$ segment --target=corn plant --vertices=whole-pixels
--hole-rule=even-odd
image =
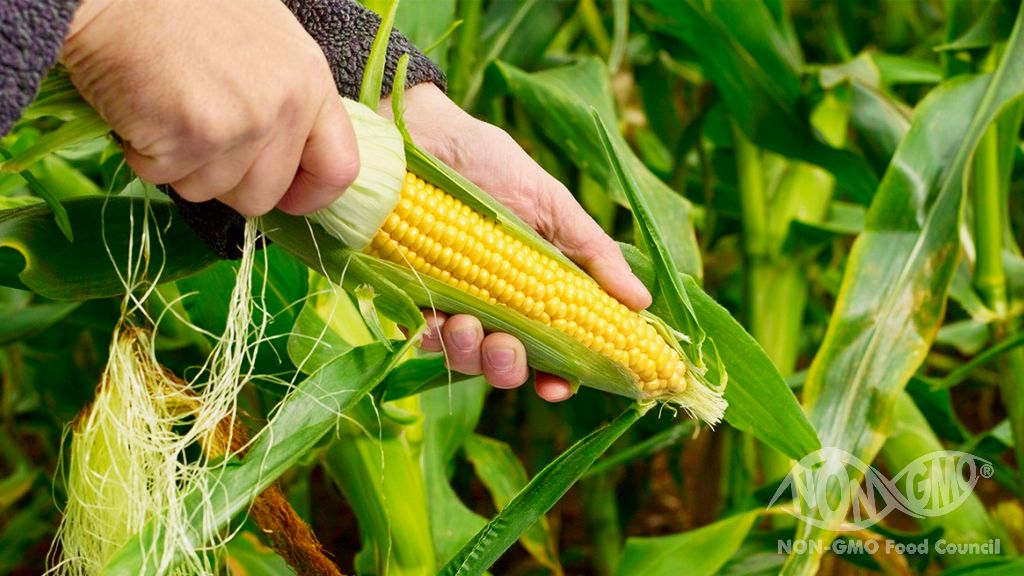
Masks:
[[[1024,365],[1021,171],[1024,167],[1024,7],[1012,0],[833,1],[747,0],[450,0],[364,1],[384,18],[358,103],[348,101],[365,167],[358,182],[335,206],[305,219],[275,212],[248,222],[243,260],[219,261],[189,229],[163,191],[134,177],[108,127],[56,69],[0,148],[0,532],[0,572],[99,574],[225,573],[396,574],[1014,574],[1023,570]],[[376,116],[387,30],[400,28],[448,73],[451,98],[512,134],[542,166],[565,183],[611,236],[655,299],[643,314],[631,313],[485,191],[421,148],[403,129],[400,65],[392,123]],[[527,391],[492,392],[482,379],[449,372],[442,355],[415,347],[430,308],[475,314],[488,329],[511,332],[524,342],[534,367],[569,378],[578,394],[560,405],[547,405]]]

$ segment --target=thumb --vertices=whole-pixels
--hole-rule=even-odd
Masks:
[[[562,184],[545,172],[540,180],[540,188],[534,192],[537,198],[537,213],[535,221],[537,230],[589,274],[611,295],[630,308],[637,310],[648,307],[652,302],[652,296],[642,282],[633,273],[614,240],[608,236]]]
[[[327,206],[341,195],[355,180],[359,172],[360,163],[356,137],[349,117],[340,99],[332,94],[325,99],[314,121],[301,156],[300,165],[293,181],[276,207],[287,213],[295,215],[307,214]]]

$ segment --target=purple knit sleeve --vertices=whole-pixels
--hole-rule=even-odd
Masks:
[[[379,16],[352,0],[283,0],[307,31],[320,45],[328,60],[340,94],[353,99],[358,99],[364,69],[380,22]],[[409,54],[410,58],[405,85],[410,86],[426,82],[432,82],[442,89],[446,89],[446,81],[443,72],[398,31],[392,31],[389,39],[382,90],[382,97],[391,94],[393,77],[396,71],[398,61],[403,54]]]
[[[56,61],[79,0],[0,0],[0,134],[6,134],[34,97],[45,74]]]

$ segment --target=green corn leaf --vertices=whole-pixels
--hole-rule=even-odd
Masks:
[[[604,452],[634,423],[644,414],[640,408],[633,406],[628,408],[611,423],[600,427],[565,451],[543,469],[471,540],[460,551],[440,572],[438,576],[461,576],[482,574],[533,524],[550,509]]]
[[[354,560],[356,572],[362,574],[389,574],[395,576],[424,576],[432,573],[435,567],[433,538],[428,511],[427,497],[420,461],[420,421],[422,414],[415,401],[401,408],[409,418],[403,423],[378,418],[369,405],[369,397],[350,414],[355,423],[345,422],[339,426],[340,436],[325,452],[323,462],[326,470],[340,489],[356,515],[362,548]],[[383,406],[382,415],[397,407]]]
[[[1011,34],[1013,27],[1014,3],[1005,1],[984,3],[984,11],[978,19],[960,36],[949,42],[935,47],[934,51],[946,51],[969,50],[989,47],[998,42],[1005,41]]]
[[[466,109],[472,109],[482,88],[488,66],[497,59],[519,30],[526,17],[538,2],[538,0],[524,0],[515,4],[508,4],[504,6],[514,6],[514,11],[506,11],[507,20],[503,21],[489,19],[494,26],[490,29],[484,30],[482,55],[476,59],[476,65],[466,80],[467,84],[460,105]],[[502,8],[498,5],[496,9]]]
[[[900,395],[894,407],[894,429],[881,451],[881,457],[889,470],[896,471],[903,470],[914,461],[929,454],[943,451],[944,447],[910,397],[905,393]],[[916,520],[922,530],[941,528],[943,538],[951,544],[956,545],[975,543],[980,545],[997,536],[982,501],[977,494],[971,493],[956,509],[935,517],[924,517]],[[920,472],[914,488],[922,493],[938,494],[965,481],[958,472],[944,467],[932,466]],[[943,561],[948,565],[966,564],[986,559],[986,555],[966,553],[949,554]],[[1008,540],[1003,546],[1012,546]],[[912,498],[914,494],[904,494]]]
[[[387,49],[398,9],[399,0],[390,0],[386,9],[382,13],[382,18],[380,23],[365,66],[361,86],[359,101],[372,110],[377,110],[384,78],[387,55]]]
[[[5,318],[4,323],[0,328],[0,346],[9,344],[43,331],[65,318],[81,305],[81,302],[45,302],[25,307],[0,304],[0,317]]]
[[[474,512],[464,504],[450,484],[454,469],[453,463],[457,450],[477,426],[484,409],[484,400],[490,388],[481,377],[472,377],[451,386],[430,390],[419,396],[423,414],[423,437],[421,462],[436,558],[439,568],[457,554],[461,547],[486,524],[487,519]]]
[[[73,198],[64,202],[70,224],[78,233],[73,244],[65,239],[47,206],[40,204],[0,212],[0,285],[29,289],[48,298],[58,300],[81,300],[122,294],[125,289],[116,271],[125,269],[130,244],[138,250],[143,219],[148,221],[152,240],[148,274],[149,280],[169,281],[196,273],[219,260],[180,218],[172,202],[165,198],[153,198],[148,201],[140,197],[114,196]],[[105,246],[109,246],[117,266],[110,261]],[[156,242],[157,234],[163,239],[163,243]]]
[[[905,107],[877,89],[853,80],[851,103],[851,121],[860,136],[862,135],[863,145],[874,165],[882,169],[887,165],[901,140],[910,127],[909,111]]]
[[[302,382],[281,406],[276,416],[257,437],[244,458],[235,458],[209,473],[209,498],[204,503],[199,494],[191,495],[186,504],[192,512],[192,540],[199,546],[221,531],[265,489],[316,445],[323,437],[335,429],[339,416],[347,412],[374,389],[406,350],[408,344],[391,353],[381,344],[372,344],[351,349]],[[128,543],[110,560],[103,573],[112,576],[150,574],[157,568],[147,558],[161,542],[158,523],[150,523],[136,538]]]
[[[664,250],[660,227],[651,220],[644,189],[639,186],[626,165],[617,160],[617,153],[600,118],[595,113],[594,118],[604,139],[612,165],[631,204],[646,246],[652,257],[652,263],[658,282],[659,314],[662,306],[668,310],[663,317],[675,319],[674,327],[688,334],[694,342],[690,347],[695,362],[703,353],[701,346],[708,333],[705,323],[713,323],[717,332],[711,342],[731,381],[723,392],[729,404],[724,415],[731,425],[750,432],[782,452],[797,458],[819,447],[816,436],[791,391],[763,351],[747,333],[737,325],[730,315],[701,290],[694,280],[680,275]],[[700,301],[702,308],[699,314],[693,300]],[[718,374],[719,379],[724,379],[726,374]],[[710,373],[718,371],[712,365]]]
[[[664,430],[646,438],[603,459],[594,464],[583,477],[585,479],[602,474],[617,467],[639,459],[648,458],[694,435],[694,422],[690,420],[683,420],[675,423]]]
[[[657,221],[649,200],[650,194],[639,183],[633,171],[620,159],[626,157],[622,148],[613,141],[610,133],[596,109],[592,109],[591,114],[611,170],[628,200],[638,224],[637,229],[640,233],[640,239],[650,256],[656,274],[658,290],[664,295],[668,314],[667,321],[690,338],[691,357],[698,366],[702,366],[703,345],[706,337],[695,315],[682,283],[680,273],[670,256],[663,226]]]
[[[732,426],[748,432],[777,450],[795,459],[799,459],[821,447],[817,435],[789,387],[762,348],[725,308],[716,302],[691,279],[683,278],[683,284],[696,316],[708,337],[716,343],[717,352],[728,374],[729,382],[724,395],[729,404],[724,417]],[[654,274],[650,260],[638,251],[623,245],[623,253],[633,269],[641,272],[641,279],[653,278]],[[659,315],[667,316],[661,294],[657,294],[652,310]],[[650,275],[642,273],[651,270]]]
[[[394,26],[425,54],[430,55],[432,60],[445,72],[448,68],[446,55],[449,37],[459,24],[455,17],[456,7],[456,0],[432,0],[428,2],[414,0],[399,3],[395,19]],[[387,0],[367,0],[363,4],[383,17],[387,12],[390,4]]]
[[[525,487],[528,482],[527,472],[512,449],[507,443],[478,435],[470,435],[463,444],[463,448],[478,477],[490,493],[496,507],[499,511],[509,504],[514,496]],[[557,575],[563,574],[558,558],[555,536],[546,517],[542,515],[538,521],[524,531],[519,541],[536,561]]]
[[[41,472],[40,470],[29,466],[26,462],[20,462],[15,469],[2,479],[0,479],[0,511],[7,512],[11,506],[27,494],[31,492],[33,487]]]
[[[92,115],[80,117],[65,123],[55,130],[44,134],[40,139],[27,149],[14,155],[0,163],[0,173],[22,173],[40,159],[56,151],[67,148],[102,137],[111,130],[104,119],[94,112]]]
[[[412,139],[407,129],[404,117],[404,101],[405,87],[409,62],[409,54],[403,54],[399,59],[393,81],[394,83],[391,96],[392,116],[396,126],[401,134],[405,142],[411,143]]]
[[[390,374],[381,387],[383,401],[388,402],[397,400],[441,387],[446,387],[450,385],[462,386],[465,381],[476,378],[451,371],[447,366],[443,354],[439,353],[422,357],[409,359],[404,362]]]
[[[287,345],[287,353],[292,363],[303,373],[312,374],[341,354],[358,345],[374,342],[373,337],[362,322],[357,309],[347,292],[338,287],[333,286],[321,276],[310,273],[309,293],[294,323]]]
[[[35,98],[29,107],[24,110],[21,116],[21,122],[47,117],[68,121],[80,118],[97,116],[96,111],[86,102],[82,98],[63,66],[57,64],[47,75],[41,83]]]
[[[750,433],[770,446],[794,459],[798,459],[820,448],[821,444],[813,426],[800,406],[791,390],[760,346],[724,308],[708,295],[691,279],[685,279],[684,284],[695,312],[708,336],[715,342],[717,352],[729,376],[729,382],[724,395],[729,404],[724,417],[732,426]]]
[[[955,78],[937,87],[917,108],[911,128],[899,146],[868,213],[864,231],[856,241],[847,264],[838,300],[825,339],[810,369],[803,397],[824,445],[840,447],[868,463],[875,457],[891,427],[894,403],[927,354],[945,310],[946,299],[957,264],[961,206],[970,158],[985,130],[1004,107],[1024,93],[1024,11],[1019,12],[1013,37],[997,70],[991,75]],[[821,558],[816,554],[792,555],[786,566],[786,574],[808,574],[816,569]],[[802,523],[796,537],[821,541],[829,538],[828,532]],[[839,522],[846,510],[830,513],[824,522]]]
[[[379,314],[373,302],[375,296],[372,286],[365,285],[356,288],[354,292],[357,302],[359,311],[363,322],[375,337],[379,341],[391,350],[390,342],[387,336]]]
[[[622,576],[642,574],[646,576],[676,576],[680,574],[691,576],[712,576],[719,573],[722,567],[739,548],[758,516],[758,510],[733,516],[701,528],[670,536],[647,538],[631,538],[627,541],[617,573]]]
[[[883,81],[888,85],[909,84],[936,84],[942,81],[944,73],[939,65],[931,61],[883,53],[873,53],[871,56],[879,70]]]
[[[19,174],[25,181],[34,194],[42,199],[49,207],[53,211],[54,219],[66,239],[70,242],[74,242],[74,236],[66,210],[57,197],[51,192],[49,187],[42,183],[30,170],[27,169]],[[0,148],[0,155],[8,159],[12,158],[11,152]]]
[[[774,26],[761,11],[743,11],[743,18],[729,19],[693,0],[650,0],[649,4],[660,16],[653,24],[657,29],[680,39],[698,55],[705,72],[717,87],[722,98],[740,128],[758,146],[791,158],[819,165],[835,175],[838,183],[864,203],[868,202],[878,184],[877,178],[863,158],[851,152],[830,147],[814,135],[808,119],[798,113],[798,94],[794,92],[790,76],[776,73],[783,67],[766,68],[761,62],[778,61],[769,51],[759,49],[765,42],[745,46],[740,39],[740,32],[749,28],[744,18],[760,15],[764,26]]]
[[[935,384],[935,389],[948,389],[961,383],[969,377],[974,370],[994,360],[1003,354],[1024,345],[1024,333],[1019,333],[987,348],[951,372]]]

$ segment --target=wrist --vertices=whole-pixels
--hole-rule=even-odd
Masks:
[[[428,151],[446,160],[450,152],[458,144],[455,140],[462,135],[471,131],[478,121],[456,104],[432,82],[425,82],[406,88],[403,99],[403,115],[406,126],[414,142]],[[391,95],[381,99],[377,112],[388,119],[393,119]]]

